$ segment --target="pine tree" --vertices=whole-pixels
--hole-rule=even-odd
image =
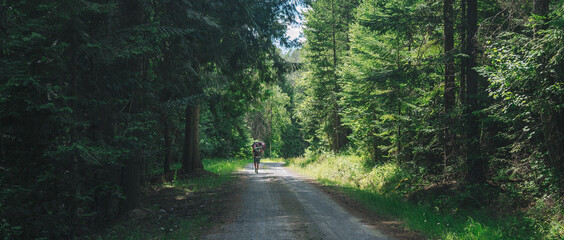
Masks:
[[[364,1],[357,10],[356,21],[351,30],[351,50],[342,69],[343,105],[345,109],[344,114],[345,122],[353,131],[352,137],[357,145],[366,150],[375,161],[392,158],[398,161],[408,158],[411,151],[409,146],[418,145],[410,133],[415,132],[412,128],[414,123],[430,122],[423,119],[427,116],[416,109],[418,104],[424,104],[424,93],[426,88],[435,84],[430,69],[434,65],[432,48],[433,44],[430,39],[429,30],[418,27],[429,21],[434,22],[441,20],[433,17],[433,7],[412,2],[406,2],[394,1],[386,3],[375,1]]]
[[[352,11],[359,4],[355,1],[331,0],[314,1],[307,15],[305,34],[307,41],[304,47],[304,57],[308,64],[305,82],[305,88],[311,88],[312,92],[306,93],[310,100],[302,106],[303,112],[313,112],[312,119],[303,114],[304,125],[312,142],[326,146],[337,153],[347,143],[347,129],[343,126],[341,116],[342,109],[340,105],[339,95],[341,91],[339,84],[338,70],[342,63],[346,52],[349,48],[349,37],[348,29],[352,19]]]

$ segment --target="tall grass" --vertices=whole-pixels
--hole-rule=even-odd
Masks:
[[[209,171],[218,175],[214,177],[207,176],[184,180],[179,181],[176,186],[186,187],[184,188],[188,191],[202,191],[217,188],[226,182],[232,180],[235,176],[231,174],[235,171],[241,169],[250,162],[249,160],[237,159],[204,159],[202,162],[204,166],[205,170]]]
[[[199,177],[185,179],[181,179],[176,175],[181,168],[181,164],[174,164],[171,168],[175,173],[173,181],[164,185],[167,187],[174,187],[181,188],[188,192],[195,192],[213,189],[220,186],[234,177],[231,173],[243,168],[246,165],[250,163],[250,160],[242,159],[223,159],[215,158],[213,159],[203,159],[202,162],[205,170],[217,174],[217,176],[211,176],[207,175]]]
[[[250,160],[246,159],[204,159],[202,162],[206,170],[215,173],[219,175],[229,175],[233,172],[243,168],[246,165],[251,162]]]
[[[395,163],[389,163],[377,166],[368,166],[362,158],[353,156],[341,156],[327,153],[312,157],[287,159],[288,166],[293,169],[305,175],[311,176],[326,185],[336,187],[368,208],[380,215],[399,220],[408,228],[420,232],[427,237],[433,239],[545,239],[546,235],[542,236],[535,233],[535,228],[531,226],[531,221],[523,215],[507,216],[503,218],[492,217],[485,209],[468,209],[463,206],[456,206],[450,205],[445,210],[443,205],[417,204],[404,200],[404,195],[427,183],[417,175],[408,173]],[[552,235],[557,239],[558,235]]]

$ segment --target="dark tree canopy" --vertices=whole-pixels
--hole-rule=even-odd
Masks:
[[[110,2],[94,0],[74,1],[0,1],[0,170],[1,235],[15,239],[47,238],[56,239],[71,239],[85,231],[87,226],[107,221],[138,206],[140,185],[149,178],[150,170],[156,167],[168,171],[182,156],[185,172],[202,167],[201,156],[235,156],[249,141],[244,119],[248,102],[255,96],[261,82],[272,81],[266,72],[284,71],[283,59],[276,53],[275,41],[285,43],[285,25],[295,20],[297,1],[232,0],[228,1],[165,1],[123,0]],[[206,144],[215,138],[223,139],[220,145]],[[219,127],[224,131],[211,131]],[[202,152],[201,139],[205,144]]]
[[[250,158],[249,143],[258,140],[267,142],[267,157],[321,156],[324,151],[336,156],[355,155],[362,159],[365,169],[393,163],[412,177],[400,181],[414,192],[423,186],[416,178],[432,186],[455,185],[469,193],[456,197],[465,203],[488,191],[486,205],[508,195],[515,205],[510,207],[527,209],[564,208],[560,200],[564,199],[564,11],[562,1],[536,0],[282,0],[164,0],[160,1],[136,0],[102,1],[98,0],[0,0],[0,235],[7,239],[73,239],[101,224],[117,218],[139,207],[140,191],[152,177],[171,172],[192,176],[203,170],[202,158]],[[304,21],[303,45],[285,37],[287,27],[301,17]],[[554,224],[543,217],[535,216],[545,223]]]

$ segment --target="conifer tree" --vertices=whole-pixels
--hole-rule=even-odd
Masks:
[[[2,224],[1,235],[16,239],[50,238],[55,239],[73,239],[91,224],[106,222],[138,206],[140,186],[148,176],[149,168],[157,164],[153,157],[179,147],[174,133],[169,136],[157,127],[160,120],[169,129],[182,129],[177,112],[180,108],[187,109],[189,137],[191,165],[187,164],[187,169],[202,166],[199,160],[198,115],[199,106],[205,98],[205,81],[218,76],[229,80],[227,85],[240,90],[240,99],[250,98],[249,87],[256,88],[264,78],[250,84],[244,76],[246,70],[253,68],[259,72],[270,61],[277,62],[273,42],[284,34],[283,23],[277,20],[294,15],[294,1],[161,1],[125,0],[109,3],[91,0],[77,1],[56,0],[52,1],[0,1],[0,172],[0,183],[7,191],[0,193],[0,205],[11,207],[0,212]],[[239,108],[238,114],[242,126],[243,108]],[[34,210],[29,206],[43,206]]]
[[[306,16],[306,25],[305,34],[307,41],[304,47],[304,58],[308,64],[303,86],[312,90],[306,93],[309,102],[302,104],[302,119],[307,134],[315,145],[320,144],[336,152],[340,151],[347,141],[347,129],[343,126],[341,116],[342,109],[339,98],[340,91],[338,70],[341,65],[346,52],[349,48],[349,25],[352,21],[353,10],[359,4],[355,1],[333,0],[322,0],[312,2],[311,7]]]
[[[429,68],[434,64],[431,60],[434,53],[431,49],[434,43],[430,40],[433,36],[429,36],[428,31],[419,27],[427,22],[436,22],[441,19],[434,18],[432,14],[435,10],[430,6],[409,2],[392,1],[387,3],[376,1],[365,1],[358,8],[356,14],[356,21],[351,30],[351,49],[342,70],[343,101],[345,122],[353,131],[352,137],[355,143],[367,151],[373,160],[394,159],[400,161],[409,157],[411,151],[410,146],[418,145],[409,134],[413,132],[410,126],[428,116],[418,114],[416,105],[424,102],[422,94],[426,91],[427,86],[435,85]],[[422,119],[416,120],[416,116]]]

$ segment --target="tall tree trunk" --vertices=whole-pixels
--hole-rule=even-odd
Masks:
[[[474,68],[476,65],[476,57],[477,53],[475,36],[477,31],[477,0],[467,0],[467,22],[468,26],[467,31],[467,46],[466,53],[470,56],[467,63],[467,106],[465,116],[466,114],[466,128],[468,141],[467,154],[467,165],[468,169],[467,180],[471,183],[484,183],[486,179],[487,164],[481,155],[480,148],[480,134],[481,132],[480,125],[476,111],[479,110],[478,95],[478,75]]]
[[[533,13],[537,15],[545,17],[548,14],[551,0],[534,0],[533,7]]]
[[[550,0],[534,0],[533,5],[533,14],[543,17],[547,17],[550,8]],[[539,25],[535,26],[534,31],[536,37],[536,35],[538,30],[543,29],[545,25],[543,21],[539,27]]]
[[[337,19],[337,14],[336,12],[338,7],[335,6],[335,1],[331,1],[332,21],[332,44],[333,66],[333,80],[334,88],[332,92],[334,101],[332,110],[333,126],[332,147],[335,152],[339,152],[344,145],[345,145],[347,140],[346,135],[346,129],[342,125],[341,117],[339,114],[340,105],[339,107],[339,98],[338,93],[341,91],[338,82],[338,76],[337,72],[338,64],[338,57],[337,34],[338,29],[336,21],[342,19]],[[348,39],[348,33],[347,35],[347,41]]]
[[[460,82],[459,97],[461,105],[465,106],[466,102],[466,85],[467,65],[467,58],[463,57],[460,64]],[[467,24],[466,13],[467,9],[466,4],[466,0],[461,0],[461,22],[460,31],[461,45],[460,49],[464,49],[466,46],[467,38],[466,34],[467,28]]]
[[[164,160],[163,169],[164,173],[166,173],[170,171],[170,167],[171,163],[170,159],[171,157],[171,144],[170,129],[168,119],[165,118],[167,117],[163,117],[163,126],[164,146]]]
[[[128,211],[137,208],[139,204],[139,185],[141,180],[143,160],[142,161],[140,149],[133,149],[134,153],[129,156],[125,156],[125,161],[121,171],[121,184],[125,197],[126,198],[120,201],[119,213],[123,214]],[[143,24],[145,20],[144,10],[142,2],[139,0],[124,0],[119,3],[119,9],[121,28],[130,29]],[[129,57],[126,63],[129,74],[132,74],[131,78],[136,79],[141,79],[145,76],[144,61],[144,57],[140,55]],[[134,103],[133,96],[129,104],[130,114],[136,112],[138,103]],[[138,89],[132,89],[135,93]]]
[[[130,210],[137,208],[139,205],[140,196],[139,185],[141,173],[141,161],[139,155],[135,155],[126,157],[124,166],[121,171],[121,185],[125,198],[120,199],[119,210],[120,216],[126,213]]]
[[[182,164],[182,168],[185,172],[189,172],[198,169],[202,169],[203,167],[200,157],[199,146],[199,128],[200,108],[200,104],[194,105],[188,105],[186,108],[186,115],[185,138],[184,149],[183,153]]]
[[[467,63],[468,59],[465,57],[461,57],[459,67],[459,87],[458,98],[460,102],[460,106],[464,109],[464,114],[467,104],[467,100],[466,96],[467,84],[466,78],[467,78]],[[466,37],[467,29],[467,13],[466,0],[461,0],[460,3],[461,4],[459,33],[461,41],[459,47],[460,51],[465,53],[467,44],[467,35]],[[467,150],[467,141],[459,141],[463,139],[467,139],[466,132],[466,121],[456,121],[456,130],[460,137],[457,146],[458,148],[453,151],[457,151],[461,155],[466,154]]]
[[[4,137],[0,137],[0,164],[3,165],[4,165],[7,158],[6,155],[4,140]]]
[[[337,109],[338,111],[338,106],[337,93],[338,89],[337,78],[338,78],[337,73],[337,57],[336,34],[336,25],[335,20],[336,22],[335,14],[336,16],[335,2],[333,1],[331,2],[332,20],[331,18],[332,24],[332,43],[333,65],[333,79],[334,83],[333,98],[334,103],[333,106],[333,132],[334,130],[333,139],[333,148],[334,152],[338,152],[340,148],[340,123],[338,114]]]
[[[446,122],[445,120],[444,135],[444,142],[443,146],[444,150],[444,160],[443,158],[444,172],[446,177],[446,169],[449,162],[449,158],[453,156],[454,142],[453,134],[451,130],[453,124],[451,120],[452,118],[451,114],[455,104],[455,69],[454,60],[451,55],[454,48],[454,15],[453,4],[454,0],[444,0],[443,12],[444,30],[444,51],[446,60],[445,64],[444,81],[444,103]]]
[[[555,142],[555,154],[556,158],[553,158],[553,165],[558,171],[561,177],[560,189],[564,194],[564,111],[560,111],[559,113],[553,111],[555,120],[554,118],[555,129],[558,130],[554,132]],[[564,98],[560,97],[560,102],[564,102]]]
[[[401,137],[401,115],[402,113],[401,102],[398,102],[397,106],[398,108],[397,128],[397,133],[396,131],[397,137],[396,136],[397,145],[396,162],[399,164],[401,161],[401,154],[402,150]]]
[[[545,17],[548,15],[550,3],[550,0],[534,0],[533,3],[533,14],[537,15],[538,16]],[[544,29],[546,25],[546,21],[542,21],[541,23],[536,23],[538,24],[534,26],[533,33],[534,31],[534,36],[536,39],[538,35],[538,31]]]
[[[564,125],[563,123],[564,119],[561,118],[563,114],[556,112],[552,110],[547,110],[541,113],[541,121],[543,133],[544,140],[544,144],[548,153],[548,158],[546,163],[553,168],[560,174],[564,174],[564,136],[562,128]]]
[[[373,146],[372,153],[373,154],[372,158],[375,163],[380,163],[382,160],[383,153],[379,147],[381,143],[380,144],[380,139],[375,139],[372,148]]]
[[[548,153],[547,164],[556,170],[560,176],[564,174],[564,118],[564,112],[558,112],[547,106],[547,109],[541,112],[541,122],[543,131],[544,145]],[[550,0],[535,0],[533,3],[533,14],[547,18],[550,10]],[[546,79],[547,85],[554,85],[556,76],[549,74],[548,75],[549,69],[547,69],[548,63],[548,59],[542,55],[539,59],[541,66],[538,70],[540,77]],[[545,18],[542,22],[535,26],[534,32],[535,34],[535,38],[542,37],[538,35],[538,31],[547,28],[546,22],[549,20]],[[552,101],[557,102],[562,102],[562,98],[560,101]]]

